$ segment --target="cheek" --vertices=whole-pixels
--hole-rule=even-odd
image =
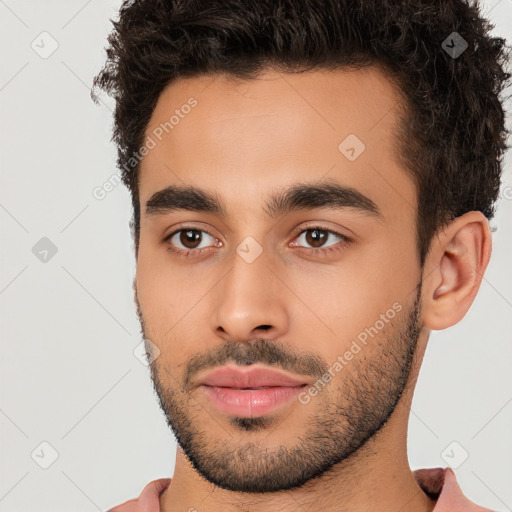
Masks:
[[[203,340],[210,339],[205,334],[208,324],[208,301],[204,300],[206,291],[213,286],[195,273],[185,272],[183,268],[171,264],[165,254],[140,246],[136,280],[138,298],[142,312],[146,336],[159,348],[162,360],[170,368],[179,365],[197,353],[207,349],[207,345],[202,346]]]
[[[296,289],[297,296],[302,298],[302,302],[298,306],[295,317],[296,325],[291,328],[303,333],[303,339],[309,339],[325,361],[330,365],[349,348],[352,339],[378,315],[385,297],[381,296],[382,288],[375,288],[365,269],[358,267],[341,266],[335,271],[318,271],[310,273],[307,277],[303,275],[294,282],[301,283]]]
[[[387,329],[380,329],[382,322],[381,315],[385,315],[385,321],[399,316],[398,312],[404,310],[414,297],[419,274],[417,263],[416,246],[412,243],[399,247],[398,241],[389,237],[372,242],[372,246],[355,251],[336,267],[311,267],[307,273],[303,270],[288,274],[288,278],[294,283],[294,290],[307,306],[306,309],[302,303],[294,316],[300,331],[308,333],[326,347],[330,347],[327,359],[334,359],[346,350],[358,335],[376,324],[382,335],[386,335]]]
[[[179,299],[182,294],[178,292],[174,276],[169,267],[165,268],[161,255],[149,249],[141,242],[137,264],[136,279],[137,293],[147,330],[153,332],[164,332],[177,322],[178,318],[174,318],[179,314]]]

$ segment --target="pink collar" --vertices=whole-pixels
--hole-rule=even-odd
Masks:
[[[477,505],[464,496],[457,482],[454,472],[449,468],[428,468],[414,471],[413,473],[420,488],[431,498],[437,501],[433,512],[492,512],[491,510]],[[138,499],[133,499],[109,510],[106,512],[160,512],[159,496],[169,485],[172,478],[161,478],[150,482],[144,488]]]

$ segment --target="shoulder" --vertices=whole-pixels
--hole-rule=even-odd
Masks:
[[[132,499],[110,509],[106,512],[140,512],[148,510],[156,512],[160,511],[159,500],[159,496],[168,486],[171,481],[171,478],[160,478],[162,479],[157,479],[150,482],[145,486],[138,498]]]
[[[485,508],[478,505],[469,500],[463,493],[458,484],[455,474],[451,468],[433,468],[421,469],[414,471],[414,475],[421,489],[431,498],[437,500],[436,505],[433,512],[492,512],[491,509]]]

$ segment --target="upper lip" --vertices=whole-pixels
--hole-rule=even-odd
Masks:
[[[307,381],[294,378],[280,371],[262,367],[253,367],[242,370],[234,366],[223,366],[209,372],[198,380],[199,385],[240,388],[273,387],[277,386],[284,387],[293,387],[307,384]]]

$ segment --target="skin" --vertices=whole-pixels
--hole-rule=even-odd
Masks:
[[[141,228],[134,292],[143,334],[160,352],[151,365],[152,379],[169,424],[179,441],[173,480],[160,499],[161,510],[238,511],[326,510],[427,512],[436,505],[418,487],[407,460],[407,425],[413,393],[430,330],[447,328],[461,320],[474,300],[490,257],[491,239],[488,222],[480,212],[467,212],[438,231],[423,269],[419,267],[415,223],[417,192],[410,174],[397,163],[392,135],[397,122],[400,97],[380,68],[372,67],[361,70],[315,71],[293,76],[268,69],[256,80],[234,82],[221,75],[181,79],[168,86],[161,95],[145,133],[149,134],[192,96],[199,104],[142,159],[140,173]],[[266,365],[274,355],[279,368],[311,385],[317,381],[317,370],[328,368],[350,348],[352,341],[397,302],[402,308],[330,381],[324,390],[305,404],[293,400],[271,414],[258,418],[236,418],[217,411],[196,385],[199,375],[228,360]],[[350,208],[302,210],[271,218],[263,210],[270,195],[300,182],[313,182],[324,179],[355,189],[373,201],[383,214],[379,217]],[[210,212],[173,211],[149,216],[144,206],[154,193],[171,185],[194,185],[216,195],[226,207],[226,218]],[[176,249],[210,248],[204,254],[190,258],[170,252],[167,236],[185,226],[200,230],[201,243],[188,243],[178,235],[172,239]],[[338,150],[338,145],[352,132],[367,146],[353,163]],[[249,264],[235,250],[250,235],[263,250],[256,260]],[[334,229],[353,240],[347,245],[333,234],[314,246],[311,229]],[[306,370],[309,360],[318,361],[318,368]],[[328,246],[341,250],[321,253]]]

